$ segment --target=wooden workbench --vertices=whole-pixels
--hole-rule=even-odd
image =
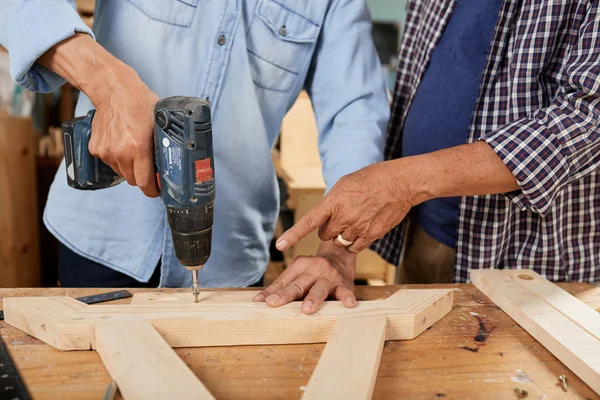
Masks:
[[[434,287],[451,287],[456,290],[453,310],[444,318],[415,340],[390,342],[385,345],[375,392],[375,399],[405,398],[410,399],[517,399],[514,389],[517,385],[528,390],[530,399],[559,398],[600,399],[597,395],[542,346],[472,285],[437,285]],[[294,399],[300,397],[322,351],[323,344],[255,346],[242,347],[177,349],[177,352],[218,399]],[[96,351],[61,352],[9,326],[3,320],[0,324],[0,332],[34,399],[101,399],[110,379]],[[0,289],[0,297],[65,295],[75,297],[105,292],[109,289]],[[560,285],[596,309],[600,306],[600,289],[588,284],[573,283]],[[385,297],[402,287],[385,286],[381,287],[359,287],[356,292],[360,299],[373,299]],[[557,377],[561,374],[566,374],[569,387],[566,393],[559,387]],[[181,291],[186,289],[166,289],[165,291]]]

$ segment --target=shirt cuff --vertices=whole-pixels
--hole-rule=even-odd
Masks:
[[[513,203],[522,210],[529,209],[542,216],[546,214],[560,191],[568,182],[570,170],[567,157],[563,154],[562,147],[556,134],[537,121],[527,118],[523,118],[487,134],[480,139],[490,146],[514,175],[521,189],[521,190],[505,194]]]
[[[37,1],[25,1],[14,7],[13,12],[7,14],[1,23],[5,25],[4,45],[10,54],[10,74],[13,79],[27,90],[41,92],[52,92],[65,83],[64,79],[36,62],[39,57],[56,44],[72,36],[77,32],[86,33],[94,37],[92,32],[81,19],[73,6],[64,0],[39,0]]]

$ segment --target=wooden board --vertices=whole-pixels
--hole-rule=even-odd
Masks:
[[[533,294],[550,305],[584,329],[600,341],[600,314],[595,310],[554,284],[545,279],[534,271],[530,270],[505,270],[505,274],[509,275],[513,280]]]
[[[569,298],[568,294],[562,294],[558,287],[550,288],[539,275],[531,272],[492,270],[472,270],[470,277],[475,286],[485,294],[575,373],[595,391],[600,394],[600,340],[581,326],[588,326],[593,332],[600,319],[600,315],[587,312],[585,304]],[[593,321],[584,321],[590,317]]]
[[[326,399],[331,400],[359,399],[371,400],[378,373],[385,337],[387,322],[387,318],[382,316],[368,316],[370,317],[340,318],[337,322],[306,388],[303,398],[305,400],[315,400]]]
[[[152,292],[140,292],[134,293],[130,305],[137,305],[170,304],[185,304],[189,305],[194,304],[194,298],[191,292],[181,293],[162,292],[154,291]],[[253,290],[225,291],[206,291],[202,290],[199,296],[199,301],[202,303],[210,302],[215,303],[225,303],[252,302],[252,299],[261,291]]]
[[[299,167],[317,167],[320,171],[321,167],[321,162],[318,147],[318,132],[314,113],[311,102],[306,92],[302,91],[294,104],[284,117],[282,122],[280,140],[280,146],[281,164],[284,169],[288,171],[296,170]]]
[[[76,300],[59,297],[24,297],[4,299],[5,319],[7,323],[32,335],[61,350],[79,350],[95,348],[95,324],[102,322],[120,322],[149,321],[172,347],[218,346],[325,342],[339,317],[374,316],[388,316],[387,340],[412,339],[448,313],[452,309],[453,291],[445,289],[426,290],[403,290],[384,300],[358,302],[355,308],[350,309],[335,301],[328,301],[315,315],[304,315],[299,311],[300,302],[295,302],[279,308],[270,308],[264,303],[241,302],[237,303],[221,303],[207,302],[194,304],[118,305],[91,305],[77,310],[73,305]]]
[[[36,159],[38,135],[34,130],[31,118],[19,118],[0,111],[0,232],[1,236],[0,245],[0,287],[34,287],[40,285],[39,234],[39,218],[37,200],[37,188]]]
[[[447,284],[443,285],[410,285],[377,287],[357,286],[356,291],[359,300],[373,300],[387,297],[398,290],[409,288],[446,288],[454,290],[454,305],[452,311],[413,341],[390,341],[385,343],[373,400],[401,399],[462,399],[515,400],[514,386],[519,385],[529,390],[528,399],[600,399],[588,386],[480,291],[470,284]],[[218,400],[274,400],[279,399],[300,400],[324,348],[323,343],[265,346],[179,348],[174,350]],[[91,400],[102,399],[111,379],[96,351],[61,352],[0,320],[0,332],[34,400],[76,399]],[[66,296],[77,297],[108,292],[107,288],[38,288],[34,289],[0,289],[0,309],[4,297],[28,296]],[[600,307],[600,288],[588,283],[559,283],[560,287],[595,309]],[[129,289],[133,293],[152,290],[166,294],[189,294],[189,288],[174,289]],[[568,393],[563,392],[557,380],[559,374],[566,374],[569,385]],[[112,304],[128,304],[131,299],[123,299]]]
[[[96,325],[96,336],[97,350],[101,357],[104,364],[111,376],[116,382],[123,396],[129,400],[164,399],[215,399],[194,374],[147,321],[129,323],[100,323]]]

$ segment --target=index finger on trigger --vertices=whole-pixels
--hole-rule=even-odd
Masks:
[[[278,250],[283,251],[299,242],[303,238],[318,228],[329,219],[331,215],[326,200],[322,200],[322,202],[306,214],[291,228],[282,234],[282,235],[277,241],[276,246]]]

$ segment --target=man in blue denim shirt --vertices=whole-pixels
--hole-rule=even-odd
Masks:
[[[71,252],[80,262],[60,266],[61,280],[79,274],[87,278],[61,282],[66,286],[75,284],[103,286],[103,270],[147,283],[158,268],[160,286],[190,286],[190,275],[176,260],[162,202],[158,199],[152,160],[153,108],[159,98],[175,95],[209,98],[213,108],[215,168],[218,177],[212,256],[200,274],[201,286],[249,286],[260,280],[264,273],[279,204],[276,179],[270,157],[283,117],[304,87],[311,97],[317,120],[324,177],[328,188],[344,175],[381,160],[385,128],[389,112],[382,71],[371,39],[369,15],[363,0],[97,0],[93,33],[79,18],[72,0],[4,0],[0,6],[0,42],[9,52],[12,76],[20,85],[32,91],[51,92],[67,80],[82,91],[75,111],[78,116],[97,108],[90,149],[130,183],[97,192],[77,191],[67,187],[64,164],[60,167],[50,192],[44,218],[47,228],[63,243],[63,252]],[[304,286],[287,288],[304,296],[312,289],[304,312],[314,312],[326,295],[333,295],[351,307],[355,301],[353,293],[354,255],[323,242],[316,257],[297,259],[279,285],[285,287],[285,280],[300,276]],[[85,272],[86,268],[97,268],[95,273]]]

